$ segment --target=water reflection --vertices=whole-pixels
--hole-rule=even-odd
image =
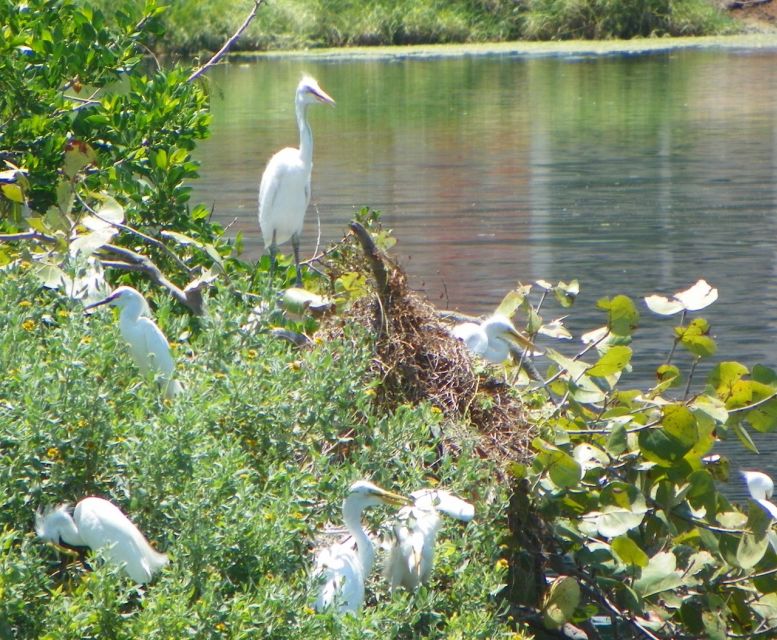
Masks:
[[[654,292],[672,293],[703,277],[720,289],[720,299],[706,314],[718,336],[720,358],[777,366],[777,292],[775,285],[777,245],[777,52],[681,51],[640,57],[565,58],[468,58],[439,60],[345,61],[275,60],[217,68],[212,75],[214,122],[212,138],[201,147],[202,177],[194,197],[215,205],[217,217],[244,233],[252,256],[261,252],[256,216],[258,180],[267,158],[280,147],[297,143],[293,109],[294,88],[303,70],[314,74],[339,106],[310,114],[315,139],[313,200],[303,238],[303,252],[311,253],[317,237],[316,211],[320,220],[323,243],[340,238],[353,211],[366,204],[380,210],[400,241],[397,248],[415,283],[435,302],[475,313],[488,312],[517,281],[579,279],[583,290],[573,316],[573,331],[579,333],[601,324],[604,316],[594,308],[597,297],[622,293],[638,298]],[[633,376],[636,383],[644,384],[667,351],[672,322],[650,319],[645,310],[636,348],[647,355]]]

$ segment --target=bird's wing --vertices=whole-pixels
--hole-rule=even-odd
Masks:
[[[80,535],[87,545],[94,550],[101,549],[111,561],[124,566],[131,579],[141,584],[149,581],[155,571],[167,563],[167,556],[154,551],[143,535],[118,507],[107,501],[99,498],[88,498],[77,504],[75,516]]]
[[[356,611],[362,604],[364,597],[364,579],[358,563],[358,557],[355,550],[349,546],[336,544],[319,551],[316,557],[315,574],[322,575],[323,579],[315,605],[316,610],[320,611],[330,606],[337,601],[339,611]]]
[[[270,247],[275,233],[277,245],[284,242],[301,227],[309,200],[310,188],[310,173],[302,161],[298,149],[288,147],[277,152],[269,161],[262,177],[259,194],[259,221],[266,247]]]
[[[777,520],[777,505],[766,499],[756,499],[755,501],[768,513],[773,520]]]
[[[466,322],[457,325],[451,330],[451,334],[455,337],[463,341],[470,350],[481,355],[488,349],[488,338],[484,332],[478,324],[470,322]]]
[[[138,321],[146,353],[149,360],[149,365],[152,370],[158,371],[164,374],[168,377],[172,376],[175,366],[171,353],[169,344],[166,338],[154,321],[148,318],[142,317]]]
[[[466,522],[470,521],[474,516],[474,506],[458,497],[448,491],[439,489],[426,489],[415,491],[411,495],[418,507],[435,509],[451,517]]]

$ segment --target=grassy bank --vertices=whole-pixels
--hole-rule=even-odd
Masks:
[[[313,0],[278,0],[261,7],[258,15],[236,45],[239,50],[261,50],[442,43],[499,42],[521,39],[540,40],[632,38],[654,36],[711,35],[736,31],[734,24],[710,0],[643,0],[636,2],[605,0],[531,0],[523,4],[508,0],[457,0],[450,2],[435,0],[412,0],[356,2]],[[234,32],[252,5],[251,0],[169,0],[163,19],[166,34],[158,43],[160,49],[187,52],[217,49]],[[116,4],[102,0],[82,0],[111,12]],[[130,0],[138,11],[143,4],[142,0]]]

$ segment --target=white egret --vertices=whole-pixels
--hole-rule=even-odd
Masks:
[[[345,525],[352,537],[349,541],[332,545],[319,551],[316,556],[315,575],[323,576],[323,583],[314,607],[320,612],[336,602],[339,612],[357,612],[363,604],[365,592],[365,580],[372,568],[374,560],[374,545],[361,525],[361,515],[365,508],[382,504],[399,505],[411,503],[408,498],[385,490],[368,481],[362,480],[354,483],[343,503],[342,509]]]
[[[274,154],[269,161],[263,173],[260,184],[258,218],[265,245],[269,249],[271,261],[271,276],[274,272],[277,246],[291,239],[296,267],[296,284],[301,287],[301,273],[299,263],[299,240],[302,230],[306,211],[310,201],[313,146],[312,132],[307,120],[307,109],[310,104],[321,103],[335,105],[335,101],[321,89],[316,80],[309,76],[304,76],[296,88],[295,109],[300,138],[300,148],[287,147]]]
[[[510,354],[511,344],[521,347],[534,348],[533,343],[519,332],[508,318],[499,314],[494,314],[480,324],[467,322],[456,325],[450,332],[453,336],[463,341],[472,352],[483,357],[490,362],[498,364],[508,358]]]
[[[86,546],[95,551],[100,550],[109,561],[123,566],[130,578],[137,583],[144,584],[150,581],[154,574],[168,562],[167,556],[154,550],[143,535],[119,508],[107,500],[96,497],[87,497],[78,502],[71,517],[68,505],[64,504],[44,514],[36,513],[35,527],[37,535],[45,541],[57,544],[64,543],[78,547]]]
[[[392,591],[401,586],[413,592],[422,584],[428,583],[433,568],[436,538],[441,525],[440,512],[467,523],[474,517],[474,508],[471,504],[444,490],[423,489],[412,493],[414,504],[400,509],[393,527],[392,538],[388,546],[384,570],[384,574]]]
[[[121,286],[105,299],[86,306],[85,310],[106,304],[120,308],[119,325],[121,334],[129,346],[131,356],[143,375],[147,375],[151,371],[159,374],[165,397],[171,399],[183,391],[180,383],[173,379],[175,365],[167,339],[153,320],[149,317],[150,311],[145,298],[136,290],[127,286]]]
[[[773,519],[777,520],[777,506],[769,500],[773,495],[774,491],[774,484],[772,478],[763,472],[753,471],[741,471],[741,474],[745,479],[751,498],[763,508]]]

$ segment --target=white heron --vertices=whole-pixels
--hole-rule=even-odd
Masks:
[[[773,496],[774,490],[774,483],[771,477],[763,472],[753,471],[741,471],[741,474],[745,479],[751,498],[763,508],[773,519],[777,520],[777,506],[769,500]]]
[[[483,357],[490,362],[499,364],[510,356],[511,344],[519,347],[534,348],[534,344],[519,332],[508,318],[499,314],[494,314],[479,324],[472,322],[465,322],[457,325],[450,331],[453,336],[463,341],[472,352]]]
[[[119,325],[121,335],[128,344],[131,356],[143,375],[153,372],[159,374],[165,397],[171,399],[183,391],[180,383],[173,379],[175,365],[167,339],[157,325],[150,317],[150,310],[144,297],[132,287],[121,286],[105,299],[86,306],[85,310],[106,304],[120,308]]]
[[[287,147],[274,154],[269,161],[261,178],[258,203],[258,218],[265,245],[269,249],[271,262],[271,276],[274,272],[277,246],[291,239],[296,269],[296,285],[301,287],[301,273],[299,263],[299,240],[303,227],[305,214],[310,201],[313,146],[312,132],[307,120],[307,109],[310,104],[320,103],[335,105],[335,101],[321,88],[315,79],[305,75],[297,86],[295,98],[295,109],[300,138],[300,148]]]
[[[392,538],[388,545],[384,569],[384,574],[392,591],[400,586],[410,591],[414,591],[422,584],[428,583],[433,569],[436,538],[441,525],[440,512],[461,521],[468,522],[474,517],[474,506],[447,491],[430,489],[425,489],[411,493],[415,504],[401,508],[393,525]]]
[[[408,504],[412,502],[408,498],[385,490],[366,480],[360,480],[352,485],[342,507],[344,522],[352,538],[344,543],[336,543],[317,552],[314,574],[324,578],[315,605],[316,611],[322,611],[333,604],[337,604],[339,612],[357,612],[363,604],[365,592],[365,580],[372,568],[374,560],[374,545],[361,525],[361,516],[365,508],[381,504],[398,505]]]
[[[137,583],[144,584],[150,581],[155,573],[168,563],[167,556],[154,550],[143,535],[119,508],[107,500],[97,497],[87,497],[77,503],[71,516],[68,505],[64,504],[46,513],[36,513],[35,524],[36,534],[43,540],[57,544],[64,543],[78,547],[86,546],[95,551],[101,551],[108,560],[122,566],[131,579]]]

